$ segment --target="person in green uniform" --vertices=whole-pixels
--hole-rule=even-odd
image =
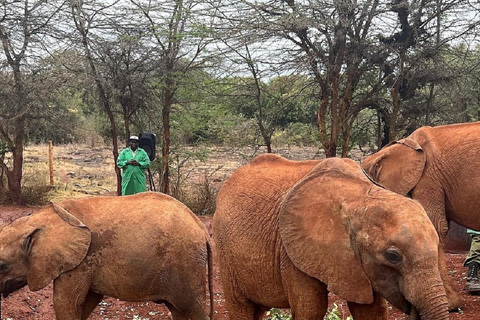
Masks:
[[[122,150],[117,160],[117,165],[122,171],[122,195],[130,195],[146,191],[146,181],[145,170],[149,167],[150,161],[149,157],[145,151],[141,148],[139,148],[139,140],[138,136],[131,136],[129,139],[129,147]]]
[[[468,267],[468,271],[465,288],[470,294],[480,294],[480,280],[478,274],[480,267],[480,232],[469,229],[467,229],[467,233],[469,233],[472,237],[472,241],[470,249],[463,266]]]

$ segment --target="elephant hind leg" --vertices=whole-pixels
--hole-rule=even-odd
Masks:
[[[171,304],[165,301],[162,301],[167,307],[171,313],[172,315],[173,320],[187,320],[190,318]]]
[[[102,300],[104,296],[102,294],[96,293],[92,291],[89,291],[85,299],[82,310],[82,315],[81,320],[86,320],[95,308]]]
[[[352,315],[355,320],[387,320],[388,316],[387,306],[385,301],[378,293],[374,293],[374,301],[370,304],[359,304],[352,302],[347,302],[350,311]]]
[[[236,299],[232,299],[225,295],[225,300],[230,320],[258,320],[263,313],[264,309],[260,308],[255,304],[247,300],[242,298],[241,301]]]

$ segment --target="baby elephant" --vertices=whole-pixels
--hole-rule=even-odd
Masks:
[[[272,307],[291,308],[294,319],[323,319],[328,306],[328,291],[348,301],[349,308],[355,320],[387,320],[387,309],[382,297],[404,312],[410,314],[409,319],[436,320],[448,320],[447,299],[438,268],[438,237],[433,226],[422,207],[417,202],[372,184],[353,160],[334,158],[317,161],[290,161],[275,155],[264,155],[257,158],[234,173],[224,184],[218,196],[213,225],[225,297],[231,320],[259,319],[263,312]]]
[[[210,320],[213,314],[213,299],[211,278],[212,262],[208,231],[199,219],[185,206],[173,198],[163,194],[147,192],[131,196],[117,197],[94,197],[70,200],[51,205],[33,215],[20,218],[0,230],[0,289],[4,296],[28,284],[30,290],[37,291],[54,281],[54,307],[57,319],[72,320],[86,319],[105,295],[124,300],[163,303],[169,308],[175,320],[184,319],[205,320],[209,318],[204,309],[206,293],[206,266],[208,271],[210,298]]]

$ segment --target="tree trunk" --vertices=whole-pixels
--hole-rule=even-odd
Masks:
[[[19,174],[21,175],[21,169],[19,173],[18,168],[16,170],[7,172],[7,173],[9,192],[11,199],[14,204],[22,205],[24,204],[24,200],[22,196],[21,189],[21,178],[19,178]]]
[[[392,89],[390,91],[392,99],[393,106],[393,110],[388,120],[389,124],[388,139],[389,142],[395,140],[396,136],[396,124],[401,102],[399,96],[399,91],[400,83],[398,80]]]
[[[355,117],[353,117],[349,120],[345,119],[344,122],[348,120],[347,126],[346,124],[342,130],[342,150],[341,157],[343,158],[347,157],[350,150],[351,133]]]
[[[23,171],[23,151],[24,143],[25,121],[27,119],[23,116],[15,120],[15,133],[14,146],[12,150],[13,160],[13,166],[12,170],[6,172],[7,175],[9,191],[11,199],[14,204],[24,205],[25,204],[23,196],[22,197],[21,183]]]
[[[162,174],[160,192],[168,194],[169,190],[169,163],[170,141],[170,117],[171,107],[173,102],[172,100],[174,92],[174,81],[172,71],[167,74],[165,85],[164,96],[164,103],[162,111],[163,133],[162,160]],[[173,65],[167,65],[168,70],[173,70]]]
[[[433,104],[434,92],[434,84],[433,81],[430,85],[429,91],[429,97],[427,103],[426,110],[425,121],[424,125],[427,126],[430,124],[430,117],[431,109]]]
[[[261,135],[265,144],[267,148],[267,153],[272,153],[271,142],[271,136],[267,133],[265,128],[263,125],[262,119],[260,118],[256,120],[259,127]]]
[[[118,148],[118,142],[117,135],[118,137],[118,132],[116,124],[113,113],[110,108],[109,103],[106,97],[101,98],[102,102],[103,100],[103,105],[107,113],[110,123],[112,134],[112,141],[113,149],[112,151],[114,159],[115,166],[114,168],[116,176],[117,184],[117,195],[122,196],[122,185],[121,187],[122,181],[121,170],[116,164],[119,155]],[[98,90],[101,92],[104,90]]]
[[[125,134],[126,144],[128,147],[129,137],[131,136],[129,124],[129,120],[130,118],[128,114],[126,113],[124,113],[124,122]]]
[[[170,113],[170,105],[164,105],[162,110],[163,132],[162,158],[162,175],[160,192],[168,194],[169,188],[169,160],[170,138],[170,119],[169,121]]]

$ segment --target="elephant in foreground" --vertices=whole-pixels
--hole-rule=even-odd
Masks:
[[[147,192],[131,196],[117,197],[92,197],[63,201],[49,206],[30,216],[20,218],[0,229],[0,289],[4,296],[28,284],[30,290],[34,291],[44,288],[53,280],[53,298],[56,317],[61,320],[75,320],[86,319],[105,295],[123,300],[165,303],[175,320],[191,319],[206,320],[209,316],[204,309],[206,295],[207,265],[210,295],[210,319],[213,314],[213,299],[211,279],[212,262],[208,231],[199,219],[185,206],[173,198],[159,193]]]
[[[463,302],[450,282],[446,265],[444,250],[444,241],[447,235],[450,220],[471,229],[480,230],[480,122],[475,123],[448,125],[433,127],[423,127],[418,129],[405,139],[392,142],[376,153],[367,157],[362,163],[362,167],[375,181],[389,189],[403,195],[409,195],[423,206],[439,235],[440,240],[439,259],[441,273],[444,281],[449,301],[449,309],[454,310],[461,306]]]
[[[268,308],[290,308],[295,319],[322,319],[327,310],[329,291],[346,300],[355,320],[387,319],[387,308],[383,297],[414,319],[448,319],[447,299],[438,268],[438,236],[422,207],[415,201],[382,188],[368,180],[357,163],[348,159],[331,158],[320,161],[291,161],[275,155],[262,155],[237,170],[222,186],[217,199],[217,207],[213,220],[213,229],[225,297],[231,320],[259,319]]]

